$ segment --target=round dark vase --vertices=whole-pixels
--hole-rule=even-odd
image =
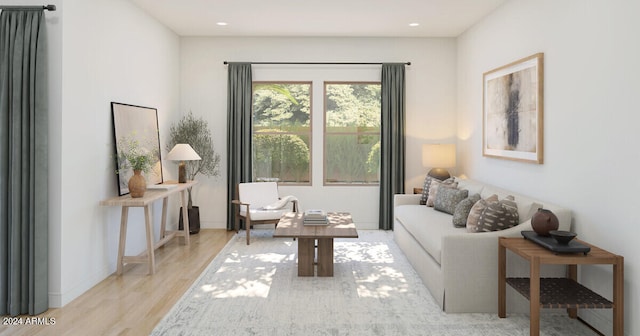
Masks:
[[[147,188],[146,185],[146,181],[144,177],[141,173],[141,170],[134,170],[134,175],[129,179],[128,184],[129,191],[132,198],[138,198],[143,197],[145,192]]]
[[[531,220],[531,224],[533,229],[538,235],[543,236],[550,236],[549,231],[557,230],[559,227],[559,222],[557,216],[551,211],[547,209],[539,208],[537,212],[532,216]]]

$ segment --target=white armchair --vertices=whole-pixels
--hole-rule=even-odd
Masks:
[[[276,182],[253,182],[238,184],[238,199],[231,202],[236,205],[235,231],[238,232],[240,227],[240,220],[244,220],[246,232],[247,245],[250,245],[250,228],[255,224],[273,224],[277,225],[280,219],[285,213],[298,211],[298,200],[293,196],[287,196],[280,198],[278,192],[278,186]]]

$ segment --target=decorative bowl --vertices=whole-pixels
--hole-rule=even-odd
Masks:
[[[573,232],[557,230],[553,230],[548,233],[560,244],[567,245],[571,240],[577,236],[577,234]]]

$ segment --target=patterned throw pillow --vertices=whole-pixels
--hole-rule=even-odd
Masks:
[[[469,213],[466,226],[468,232],[477,232],[476,229],[478,222],[480,216],[486,207],[491,203],[498,203],[498,196],[494,194],[486,199],[481,199],[474,204]]]
[[[465,189],[463,190],[455,188],[444,188],[440,187],[437,193],[436,198],[434,202],[434,209],[443,212],[454,215],[453,214],[457,204],[468,197],[468,190]]]
[[[454,178],[450,178],[442,182],[436,179],[432,180],[429,190],[429,194],[427,200],[426,205],[433,208],[436,197],[437,197],[438,190],[442,185],[442,187],[457,188],[458,183],[456,182],[455,182]]]
[[[430,185],[432,181],[434,178],[428,175],[425,178],[423,185],[423,189],[422,194],[420,200],[420,204],[422,205],[426,205],[426,201],[427,202]]]
[[[467,223],[468,216],[474,204],[480,200],[480,195],[476,193],[466,198],[458,203],[455,208],[453,214],[452,222],[455,227],[465,227]]]
[[[497,231],[509,228],[519,224],[519,218],[517,205],[514,200],[514,196],[509,195],[498,202],[489,204],[479,217],[476,229],[476,232],[484,232]]]

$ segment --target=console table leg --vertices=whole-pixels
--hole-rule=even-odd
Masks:
[[[168,197],[164,197],[163,200],[162,211],[161,224],[160,239],[164,238],[166,233],[167,210],[168,206]]]
[[[126,206],[121,207],[121,216],[120,235],[118,251],[117,269],[116,274],[121,276],[123,272],[123,260],[126,242],[127,225],[128,217],[128,212],[129,208]]]
[[[190,225],[188,213],[188,208],[187,191],[182,189],[181,194],[181,200],[183,211],[182,210],[183,224],[183,233],[184,237],[185,245],[190,246]],[[249,243],[249,228],[247,228],[247,246]]]
[[[146,205],[144,207],[145,224],[146,228],[147,249],[147,253],[149,268],[149,274],[155,274],[155,262],[154,243],[153,226],[151,218],[151,213],[150,206]]]

